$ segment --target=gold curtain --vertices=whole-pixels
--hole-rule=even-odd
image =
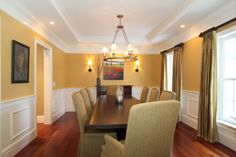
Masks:
[[[167,89],[167,62],[166,55],[164,52],[162,55],[161,70],[161,77],[160,90],[162,93],[162,91]]]
[[[172,91],[176,93],[176,99],[180,101],[181,96],[182,84],[182,78],[181,67],[182,69],[181,56],[183,51],[183,47],[182,46],[180,47],[175,47],[174,50],[173,67],[172,85]]]
[[[203,50],[202,58],[201,79],[200,92],[199,109],[198,132],[198,136],[209,142],[214,143],[217,139],[217,127],[216,123],[217,105],[217,62],[216,41],[216,31],[212,31],[207,33],[203,36],[203,42],[202,46]]]

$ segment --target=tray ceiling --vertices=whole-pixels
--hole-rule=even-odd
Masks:
[[[124,15],[123,23],[130,42],[139,48],[140,53],[158,53],[162,50],[177,43],[190,38],[197,34],[201,31],[221,22],[225,22],[231,18],[236,16],[236,0],[147,0],[119,0],[115,1],[109,0],[38,0],[1,0],[0,6],[2,10],[14,17],[21,22],[26,24],[60,48],[66,52],[81,53],[99,53],[104,45],[109,45],[113,38],[115,29],[118,22],[116,15],[120,13]],[[122,38],[118,38],[118,41],[121,45],[123,42]],[[183,24],[187,26],[184,29],[179,27]],[[50,21],[54,21],[55,25],[48,24]],[[216,16],[220,19],[215,19]]]

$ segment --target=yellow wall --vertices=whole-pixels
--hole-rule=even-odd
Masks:
[[[55,89],[64,88],[64,74],[65,69],[64,65],[65,61],[65,54],[60,50],[51,44],[39,35],[27,27],[6,14],[0,10],[1,16],[1,21],[2,25],[1,29],[1,33],[2,59],[2,86],[2,101],[7,100],[19,97],[21,97],[35,94],[34,93],[34,39],[35,37],[45,42],[53,48],[53,79],[56,83]],[[29,83],[25,83],[11,84],[11,43],[13,39],[25,44],[30,47],[30,64]]]
[[[139,72],[135,72],[135,67],[134,62],[126,63],[125,62],[124,69],[124,80],[115,80],[111,81],[106,80],[102,80],[101,83],[106,85],[111,84],[133,85],[148,86],[159,86],[160,84],[160,71],[161,59],[160,55],[139,55],[138,57],[140,61],[140,68]],[[66,87],[71,88],[76,87],[80,87],[95,86],[96,84],[96,74],[94,68],[92,72],[88,72],[88,67],[87,63],[89,59],[92,60],[93,64],[95,64],[96,59],[96,55],[71,54],[67,54],[66,57]],[[101,73],[101,79],[103,75]]]
[[[44,49],[43,47],[37,46],[37,97],[36,101],[37,99],[36,106],[36,114],[39,115],[44,115]]]
[[[183,66],[182,69],[182,74],[183,80],[182,78],[183,84],[183,89],[186,90],[196,91],[200,91],[200,81],[201,67],[202,49],[202,38],[198,37],[194,37],[194,38],[186,42],[185,41],[184,48],[182,59]]]
[[[62,51],[51,44],[46,40],[36,33],[24,25],[20,23],[0,10],[2,22],[1,33],[2,42],[1,40],[2,50],[2,87],[2,101],[10,99],[34,94],[34,49],[34,39],[35,37],[45,42],[53,48],[53,79],[56,84],[55,89],[59,89],[67,87],[80,87],[95,86],[96,82],[96,75],[94,69],[91,73],[87,71],[88,66],[87,63],[88,59],[92,59],[95,63],[94,55],[72,54],[66,54]],[[139,55],[140,65],[140,70],[137,74],[134,70],[135,66],[134,63],[126,63],[124,69],[124,80],[120,81],[108,81],[102,80],[102,84],[127,84],[145,86],[160,86],[160,79],[161,59],[160,55]],[[185,43],[184,47],[183,58],[183,89],[188,90],[199,91],[200,81],[201,59],[202,52],[201,47],[202,38],[195,37]],[[30,47],[30,70],[29,83],[11,84],[11,43],[13,39],[23,43]]]

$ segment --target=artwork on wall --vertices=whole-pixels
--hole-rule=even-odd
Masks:
[[[29,81],[29,54],[30,50],[29,46],[23,44],[14,40],[12,42],[12,71],[11,82],[14,83],[28,83]]]
[[[106,62],[104,61],[103,77],[104,80],[123,80],[124,78],[124,62],[116,62],[110,63],[112,62]]]

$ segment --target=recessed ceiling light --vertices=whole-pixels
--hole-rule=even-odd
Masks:
[[[184,24],[179,27],[183,28],[185,27],[185,26]]]
[[[52,25],[55,25],[55,22],[52,21],[48,22]]]

